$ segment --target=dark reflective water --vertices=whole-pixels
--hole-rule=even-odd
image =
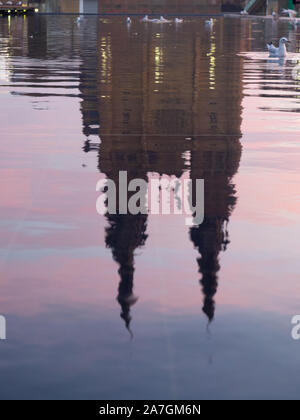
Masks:
[[[183,24],[144,24],[136,17],[130,26],[120,17],[101,19],[88,16],[79,26],[73,17],[36,16],[0,20],[0,115],[1,261],[0,312],[7,318],[7,340],[0,342],[1,398],[110,398],[125,399],[148,398],[298,398],[299,381],[300,343],[291,339],[291,317],[299,312],[300,295],[298,242],[299,234],[299,109],[300,81],[294,69],[299,59],[300,33],[286,22],[219,18],[211,29],[205,26],[205,19],[186,19]],[[205,219],[199,227],[186,227],[184,215],[98,215],[96,211],[96,183],[101,178],[113,179],[118,186],[120,170],[127,171],[128,181],[138,178],[148,181],[164,176],[205,180]],[[288,58],[283,62],[268,60],[264,41],[276,40],[285,35],[291,40]]]

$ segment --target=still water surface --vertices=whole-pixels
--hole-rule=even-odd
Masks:
[[[110,398],[123,399],[150,398],[173,399],[222,398],[300,398],[300,342],[291,339],[291,316],[300,313],[300,264],[299,253],[300,219],[299,172],[300,80],[292,73],[300,46],[300,32],[287,22],[218,18],[212,28],[206,28],[203,18],[187,18],[183,24],[143,24],[135,17],[130,27],[122,17],[88,17],[78,26],[73,16],[35,16],[0,19],[0,184],[1,198],[0,221],[0,254],[1,258],[0,311],[7,318],[7,341],[0,341],[0,398]],[[96,211],[96,182],[108,177],[117,183],[120,169],[128,172],[128,179],[162,176],[205,178],[205,221],[198,228],[185,226],[185,215],[98,215]],[[291,41],[288,59],[282,62],[268,60],[264,42],[278,39],[284,35]]]

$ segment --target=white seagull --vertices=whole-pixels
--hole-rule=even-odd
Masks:
[[[161,15],[159,19],[153,19],[152,22],[157,23],[168,23],[172,21],[166,19],[162,16]]]
[[[162,23],[167,23],[172,21],[166,19],[162,16],[161,15],[159,21]]]
[[[183,21],[183,19],[177,18],[175,18],[175,23],[182,23]]]
[[[148,15],[145,15],[142,19],[141,21],[144,22],[148,22],[152,20],[150,19],[149,19]]]
[[[128,16],[126,20],[127,24],[130,24],[131,22],[131,18],[129,17]]]
[[[208,25],[212,26],[214,22],[212,18],[210,18],[210,19],[205,21],[205,24]]]
[[[293,22],[294,26],[296,26],[300,25],[300,18],[294,18]]]
[[[245,10],[243,10],[239,13],[242,15],[248,15],[248,12]]]
[[[282,14],[288,14],[290,19],[292,19],[296,17],[297,13],[295,10],[289,9],[282,9]]]
[[[272,42],[270,42],[267,46],[269,52],[269,56],[272,57],[284,57],[287,55],[286,44],[290,42],[287,38],[284,37],[280,39],[278,48],[274,46]]]

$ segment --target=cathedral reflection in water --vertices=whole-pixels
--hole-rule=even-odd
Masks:
[[[188,176],[193,182],[197,179],[205,179],[205,220],[200,226],[189,229],[189,237],[199,253],[198,262],[201,286],[204,297],[203,310],[209,321],[213,320],[215,311],[214,297],[218,286],[219,258],[220,252],[225,250],[229,242],[228,223],[237,200],[232,178],[238,169],[241,155],[242,71],[242,61],[237,53],[245,47],[249,34],[240,33],[249,30],[249,26],[233,26],[230,31],[239,31],[234,38],[226,26],[231,25],[231,21],[221,18],[212,30],[195,21],[183,26],[169,25],[141,24],[138,19],[129,28],[121,17],[117,25],[115,20],[91,19],[78,30],[71,19],[68,24],[70,36],[66,38],[58,37],[56,29],[43,16],[25,21],[12,22],[16,29],[27,33],[27,50],[20,52],[32,58],[53,59],[62,56],[79,61],[79,84],[84,135],[86,139],[83,149],[85,153],[94,152],[98,153],[98,170],[118,185],[120,171],[127,171],[128,179],[140,178],[147,181],[153,173],[166,176]],[[134,281],[135,251],[147,241],[147,215],[107,215],[106,243],[119,267],[120,280],[117,298],[121,308],[121,316],[129,329],[130,319],[130,308],[136,301],[133,291]],[[44,67],[29,75],[33,83],[51,75],[51,68]],[[31,33],[41,32],[38,49]],[[12,79],[18,75],[19,69],[15,68],[11,74]]]
[[[237,200],[232,178],[238,169],[241,155],[241,117],[242,85],[241,81],[242,65],[236,53],[240,48],[241,37],[236,37],[236,45],[230,45],[224,37],[226,20],[222,21],[213,31],[195,26],[194,30],[179,29],[174,26],[149,25],[147,38],[139,37],[138,28],[132,29],[125,25],[97,24],[98,37],[96,55],[83,55],[80,89],[82,97],[81,109],[83,117],[83,129],[87,139],[84,148],[85,152],[97,151],[98,155],[99,170],[118,185],[119,171],[128,171],[128,181],[134,178],[148,179],[150,173],[179,177],[186,172],[192,180],[205,179],[205,218],[203,224],[189,229],[189,237],[199,253],[198,262],[201,286],[204,297],[203,310],[209,321],[213,320],[215,311],[214,297],[218,288],[219,254],[229,245],[228,222]],[[121,307],[121,316],[129,329],[131,317],[129,308],[137,301],[133,294],[134,278],[134,255],[136,250],[144,245],[147,239],[147,215],[107,215],[106,243],[119,267],[120,280],[117,299]],[[227,52],[220,57],[220,50]]]

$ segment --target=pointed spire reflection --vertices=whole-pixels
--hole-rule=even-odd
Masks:
[[[130,332],[130,323],[131,319],[130,310],[131,306],[135,304],[137,300],[133,292],[133,287],[134,283],[133,279],[134,275],[134,254],[136,249],[143,246],[147,238],[146,232],[147,222],[147,215],[119,215],[109,215],[108,213],[107,217],[109,225],[106,229],[106,244],[112,251],[113,257],[119,266],[118,272],[120,276],[120,280],[117,299],[121,307],[121,317],[125,322],[126,327]]]
[[[197,227],[190,228],[190,237],[200,256],[197,260],[201,277],[200,282],[204,296],[203,311],[207,317],[209,322],[213,320],[215,313],[215,302],[214,298],[218,287],[218,273],[220,269],[219,256],[220,252],[226,250],[229,243],[228,224],[230,216],[236,204],[235,188],[231,181],[238,168],[241,154],[241,145],[239,137],[220,137],[218,140],[218,147],[213,151],[211,147],[212,142],[204,142],[197,144],[196,148],[191,155],[191,178],[194,180],[198,178],[204,178],[205,182],[204,207],[204,220],[202,224]]]

